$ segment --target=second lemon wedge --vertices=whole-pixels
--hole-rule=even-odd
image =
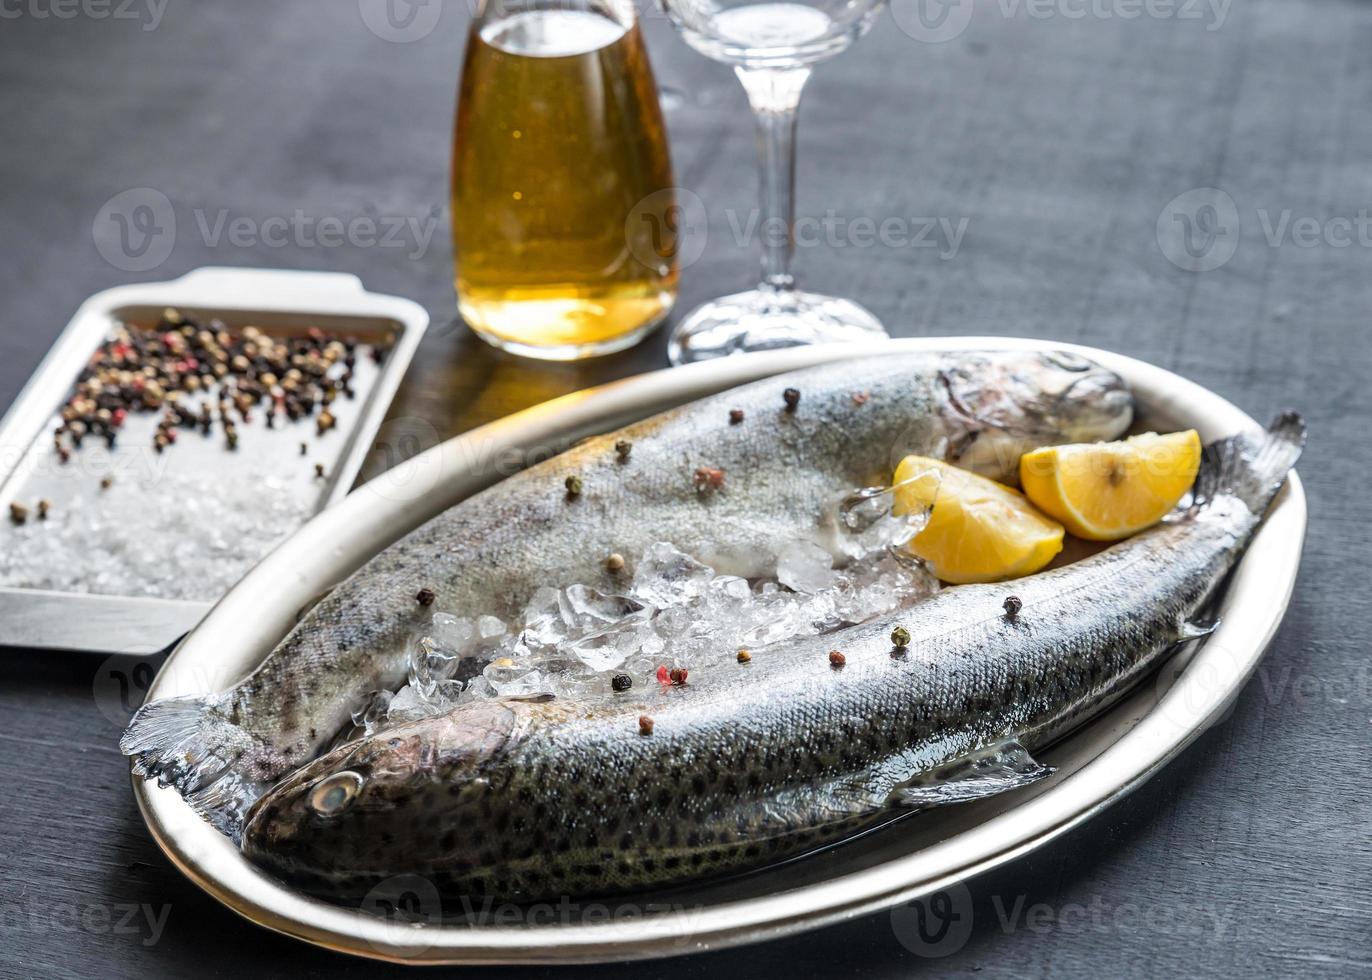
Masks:
[[[1119,540],[1151,526],[1172,510],[1191,487],[1198,472],[1202,450],[1200,438],[1195,429],[1164,435],[1149,433],[1118,442],[1047,447],[1023,455],[1020,466],[1021,483],[1030,500],[1063,523],[1075,536],[1102,541]]]
[[[912,553],[926,562],[937,577],[951,584],[991,582],[1033,574],[1048,564],[1063,549],[1064,527],[1040,513],[1022,494],[1009,487],[930,457],[910,456],[901,461],[895,473],[895,515],[912,513],[934,505],[927,525],[907,546]]]

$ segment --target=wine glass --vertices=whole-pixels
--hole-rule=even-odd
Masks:
[[[757,288],[706,303],[683,320],[673,332],[668,352],[674,365],[736,353],[823,342],[868,340],[888,336],[880,322],[857,302],[798,290],[791,269],[794,247],[795,138],[798,103],[814,64],[847,49],[868,30],[886,0],[663,0],[664,8],[688,44],[710,58],[734,66],[756,116],[761,168],[760,196],[763,237],[763,279]]]

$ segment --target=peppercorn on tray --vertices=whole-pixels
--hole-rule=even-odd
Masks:
[[[205,268],[172,282],[117,287],[86,300],[0,425],[0,646],[143,654],[165,649],[199,621],[224,592],[282,539],[350,490],[428,321],[427,313],[408,300],[366,292],[356,277],[329,273]]]

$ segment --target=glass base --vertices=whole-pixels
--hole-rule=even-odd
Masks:
[[[860,305],[849,300],[793,290],[781,291],[759,288],[705,303],[674,328],[669,345],[669,359],[676,365],[741,353],[821,343],[863,341],[886,338],[888,334],[876,317]]]

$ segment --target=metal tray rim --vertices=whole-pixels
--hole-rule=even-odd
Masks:
[[[1306,522],[1306,504],[1299,479],[1294,473],[1237,572],[1223,603],[1230,615],[1159,704],[1135,727],[1090,762],[1042,795],[931,847],[875,867],[765,897],[726,902],[697,911],[631,921],[518,929],[440,925],[416,931],[305,898],[258,872],[171,791],[134,779],[134,792],[149,828],[163,851],[192,880],[235,912],[270,929],[331,949],[394,962],[436,964],[540,964],[648,959],[759,941],[814,928],[894,906],[990,869],[1041,846],[1098,813],[1145,781],[1220,717],[1253,671],[1281,621],[1294,587]],[[148,696],[207,691],[231,682],[233,671],[248,669],[289,626],[292,595],[307,597],[407,529],[497,478],[471,465],[500,447],[568,441],[681,401],[802,366],[892,350],[1069,349],[1107,364],[1135,384],[1168,391],[1210,438],[1257,424],[1220,396],[1161,368],[1121,355],[1077,345],[1033,340],[970,337],[905,340],[842,348],[809,348],[738,357],[641,376],[555,400],[452,440],[403,464],[411,473],[400,484],[381,476],[311,522],[249,574],[172,655]],[[251,605],[259,620],[257,629],[238,638],[236,664],[209,667],[206,656],[226,657],[224,628]],[[327,539],[334,567],[282,578],[298,557]]]

